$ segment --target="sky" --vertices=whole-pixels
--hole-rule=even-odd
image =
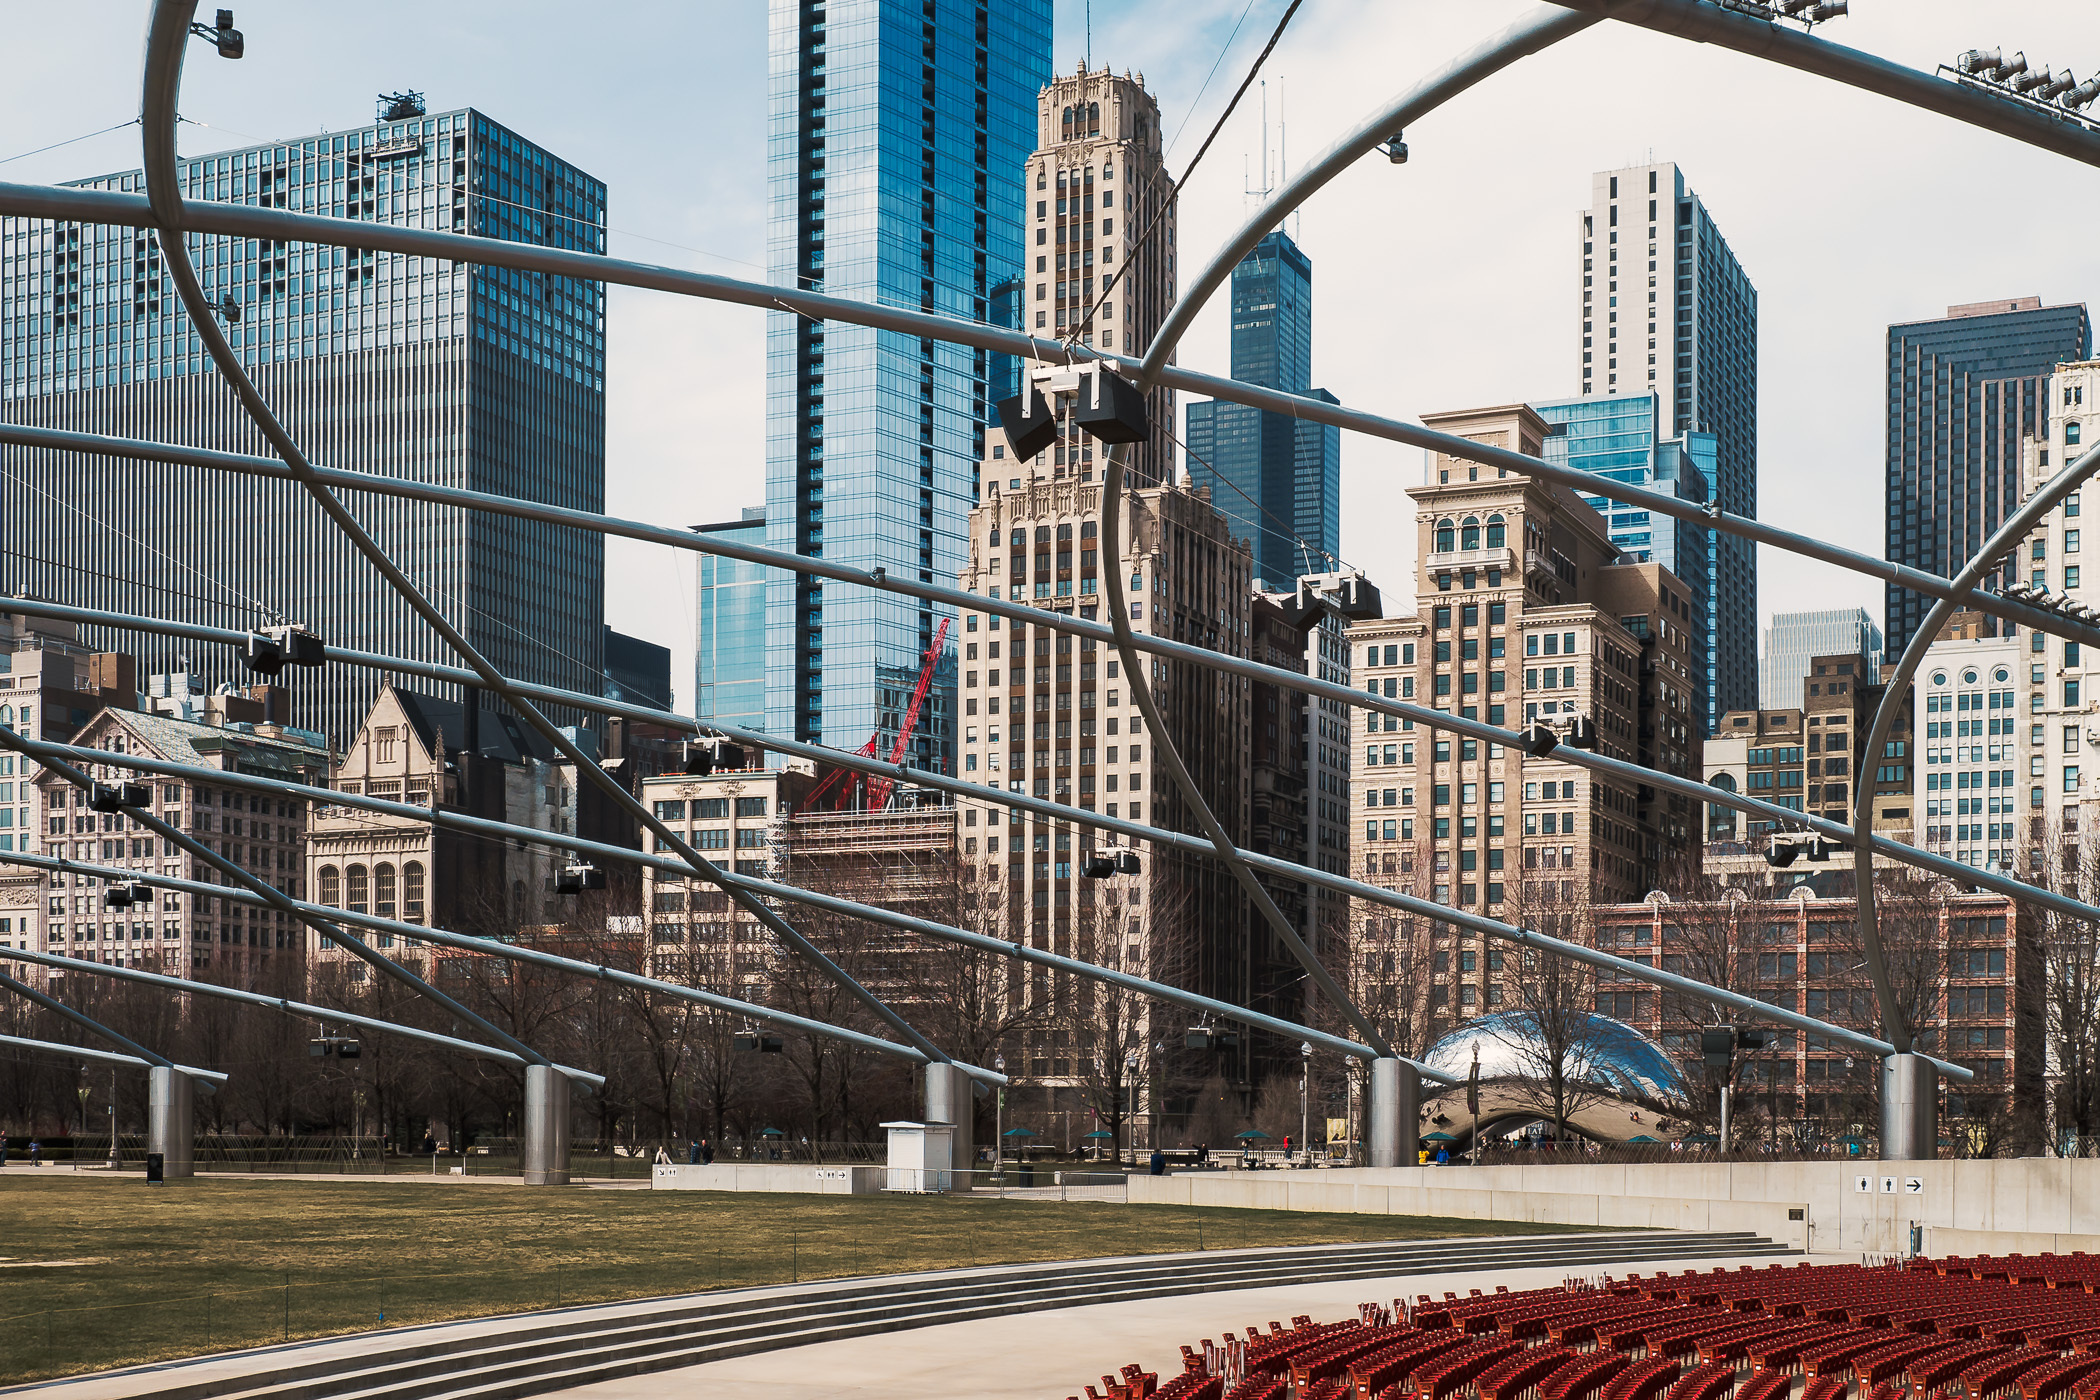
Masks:
[[[1348,405],[1394,416],[1563,396],[1579,391],[1579,214],[1592,172],[1661,158],[1678,161],[1760,292],[1760,517],[1881,555],[1884,338],[1888,323],[1937,316],[1953,303],[2033,295],[2050,304],[2100,300],[2100,172],[1938,117],[1730,53],[1606,22],[1491,78],[1408,131],[1409,164],[1365,159],[1310,201],[1291,229],[1314,262],[1314,378]],[[194,44],[184,74],[184,155],[369,123],[378,91],[423,90],[432,110],[472,104],[607,182],[615,256],[764,280],[765,7],[757,2],[604,6],[372,1],[355,7],[239,4],[247,57],[231,63]],[[607,512],[678,525],[725,519],[764,499],[762,313],[615,287],[608,305]],[[1423,76],[1534,7],[1513,1],[1307,0],[1265,66],[1269,112],[1294,170]],[[138,165],[136,125],[24,156],[135,117],[144,3],[72,5],[17,51],[0,90],[0,180],[49,183]],[[1058,1],[1056,59],[1061,72],[1082,59],[1140,73],[1166,114],[1170,169],[1181,175],[1287,6],[1287,0],[1094,1]],[[1928,71],[1973,46],[2025,50],[2034,66],[2100,67],[2100,26],[2088,0],[1854,0],[1854,14],[1819,29],[1829,39]],[[1410,487],[1423,477],[1419,451],[1344,435],[1342,555],[1403,604],[1414,563]],[[609,540],[607,622],[672,648],[677,702],[692,702],[693,554]],[[1257,89],[1227,122],[1182,195],[1179,260],[1193,271],[1247,218],[1262,137]],[[1762,548],[1759,613],[1856,604],[1881,616],[1881,585]],[[1219,297],[1182,345],[1180,363],[1220,374],[1228,369],[1226,309]]]

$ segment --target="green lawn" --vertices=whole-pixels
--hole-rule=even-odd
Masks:
[[[207,1179],[149,1188],[141,1179],[9,1168],[0,1173],[0,1377],[22,1380],[314,1336],[595,1301],[974,1264],[1273,1245],[1551,1231],[1555,1227],[1462,1220],[906,1196],[836,1197],[535,1188],[481,1183]],[[63,1259],[93,1261],[65,1267],[17,1267]]]

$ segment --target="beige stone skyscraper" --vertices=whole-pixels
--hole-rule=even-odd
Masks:
[[[1087,70],[1083,63],[1076,73],[1056,78],[1039,94],[1039,144],[1025,165],[1028,211],[1023,328],[1050,340],[1072,339],[1111,354],[1135,359],[1153,338],[1175,299],[1176,214],[1166,205],[1173,185],[1165,169],[1158,105],[1139,77]],[[1128,467],[1133,485],[1172,480],[1172,428],[1176,412],[1173,391],[1156,389],[1147,401],[1153,426],[1151,441],[1135,446]],[[1046,454],[1084,480],[1102,469],[1090,442],[1060,446]]]

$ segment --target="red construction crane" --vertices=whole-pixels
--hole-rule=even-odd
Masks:
[[[882,811],[887,808],[894,790],[894,779],[837,768],[796,807],[797,813],[821,809]],[[920,674],[887,761],[894,765],[902,762],[930,687],[949,625],[949,619],[943,618],[925,655]],[[857,752],[861,757],[875,757],[881,735],[879,731],[871,736]]]

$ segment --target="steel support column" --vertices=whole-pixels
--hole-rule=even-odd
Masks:
[[[1937,1156],[1937,1088],[1933,1064],[1924,1056],[1914,1053],[1901,1053],[1888,1056],[1882,1063],[1881,1140],[1880,1158],[1885,1161],[1934,1160]]]
[[[1414,1150],[1419,1122],[1421,1079],[1417,1072],[1399,1059],[1382,1057],[1370,1062],[1369,1086],[1366,1103],[1366,1124],[1367,1164],[1374,1167],[1416,1166]]]
[[[194,1087],[188,1075],[172,1067],[155,1065],[149,1068],[148,1152],[162,1155],[164,1180],[188,1179],[194,1175]]]
[[[955,1171],[949,1190],[968,1190],[971,1179],[968,1173],[974,1165],[974,1105],[970,1080],[951,1062],[933,1062],[924,1066],[925,1116],[927,1122],[951,1125],[951,1164]]]
[[[567,1078],[551,1065],[533,1064],[526,1067],[521,1148],[521,1170],[524,1185],[566,1185],[569,1181],[570,1113],[570,1090]]]

